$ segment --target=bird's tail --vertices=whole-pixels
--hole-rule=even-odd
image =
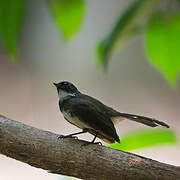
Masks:
[[[170,128],[168,127],[170,126],[165,123],[161,121],[159,121],[155,119],[142,116],[130,114],[124,113],[119,113],[119,117],[120,117],[131,120],[136,121],[136,122],[144,124],[150,126],[150,127],[163,126],[167,128]]]

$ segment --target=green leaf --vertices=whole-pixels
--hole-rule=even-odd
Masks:
[[[17,56],[17,44],[18,38],[21,28],[24,16],[25,6],[25,1],[23,0],[0,0],[0,41],[5,47],[8,51],[11,57],[11,60],[15,60]]]
[[[140,31],[140,29],[137,24],[141,22],[142,18],[149,12],[148,10],[152,8],[152,6],[156,4],[159,1],[157,0],[134,0],[130,5],[120,18],[119,18],[117,22],[110,33],[105,38],[105,39],[99,42],[96,49],[97,60],[98,64],[102,65],[105,67],[107,67],[108,61],[114,47],[117,43],[117,42],[122,44],[125,40],[126,42],[128,38]]]
[[[79,29],[84,17],[85,8],[85,4],[84,0],[47,0],[50,11],[52,14],[59,30],[61,30],[64,36],[65,40],[67,40],[71,38]]]
[[[166,15],[168,14],[157,14],[152,17],[149,21],[145,34],[145,40],[147,52],[149,58],[149,62],[152,64],[162,72],[164,76],[172,86],[176,85],[177,80],[180,70],[180,13],[175,13],[177,14]]]
[[[117,143],[109,145],[106,146],[109,147],[110,147],[114,149],[124,150],[125,151],[129,151],[142,148],[149,147],[162,144],[174,144],[178,141],[177,140],[175,133],[171,130],[164,129],[158,128],[159,129],[147,130],[139,130],[135,132],[130,133],[125,136],[121,138],[121,144]]]

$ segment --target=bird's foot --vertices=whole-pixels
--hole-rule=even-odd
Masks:
[[[100,142],[95,142],[92,144],[97,144],[102,146],[102,143]]]
[[[102,146],[102,143],[100,142],[85,142],[85,143],[81,145],[81,147],[86,146],[92,144],[97,144]]]
[[[63,136],[65,135],[62,135],[58,136],[58,140],[59,139],[72,138],[78,139],[78,137],[77,136],[69,135]]]

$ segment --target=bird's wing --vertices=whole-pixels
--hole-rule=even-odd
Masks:
[[[91,100],[91,97],[82,94],[77,97],[73,98],[69,101],[69,105],[71,106],[69,109],[73,115],[79,118],[84,123],[85,123],[94,130],[100,134],[110,139],[113,139],[119,142],[119,138],[117,134],[113,123],[112,122],[110,117],[105,113],[103,112],[105,111],[103,107],[99,103],[99,101],[96,102],[93,97]]]
[[[82,97],[92,102],[94,103],[92,104],[96,104],[96,107],[101,109],[98,109],[104,114],[108,116],[109,117],[115,117],[119,116],[119,112],[108,106],[107,106],[98,100],[90,96],[83,94],[81,94]]]

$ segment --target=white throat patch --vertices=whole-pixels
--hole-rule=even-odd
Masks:
[[[68,96],[75,96],[75,94],[73,93],[69,93],[65,91],[61,90],[59,90],[59,94],[58,94],[59,96],[59,100],[62,100]]]

